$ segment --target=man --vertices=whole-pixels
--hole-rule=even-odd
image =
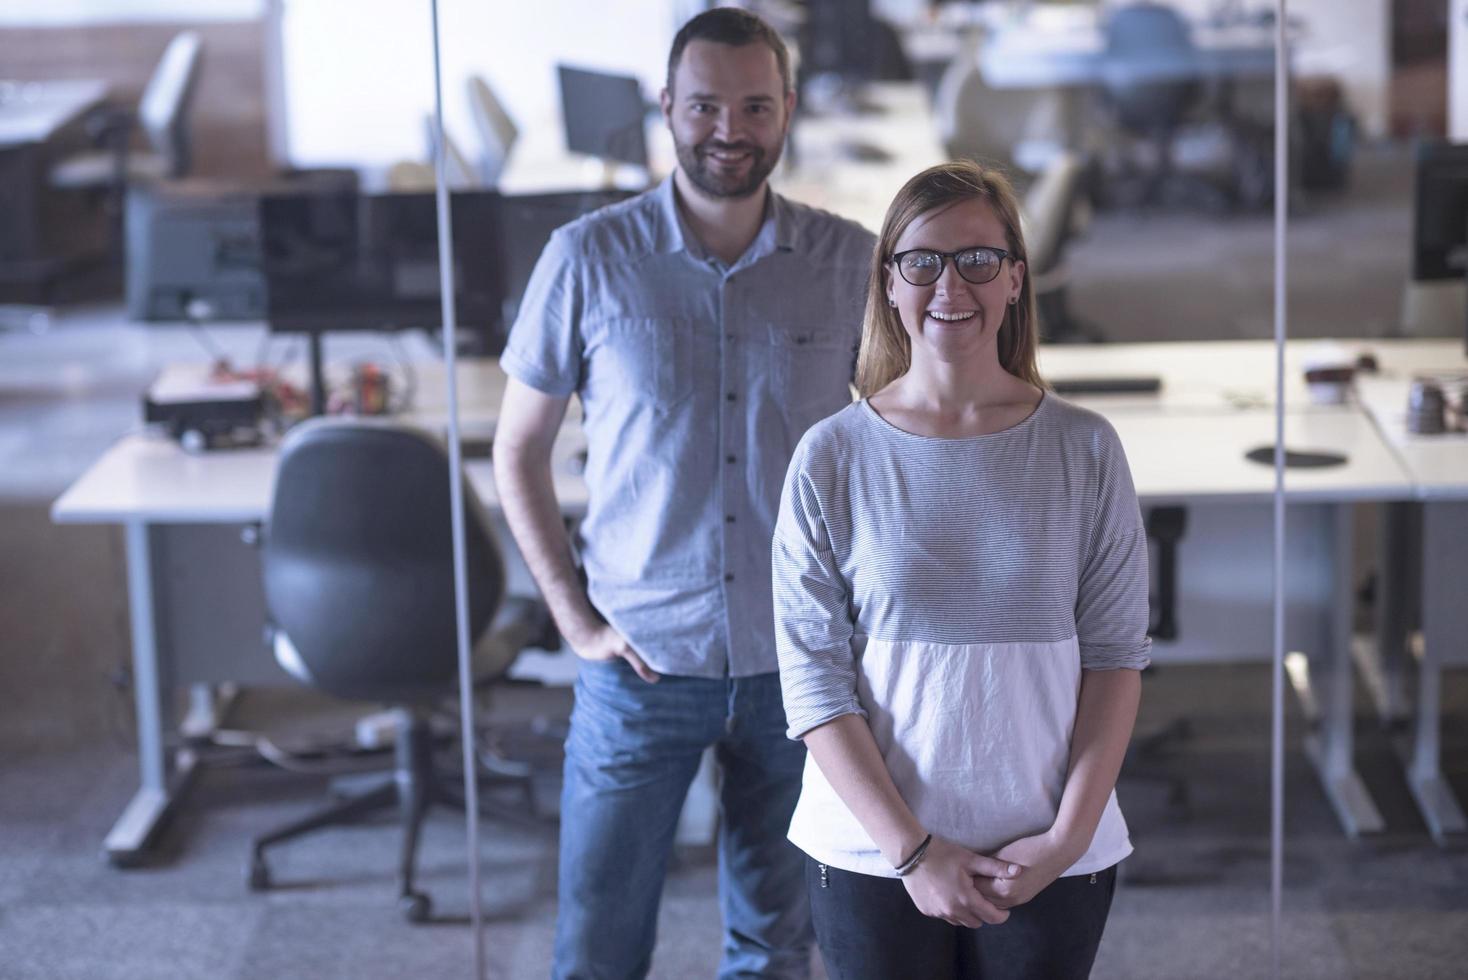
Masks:
[[[554,972],[557,977],[639,977],[650,968],[659,900],[681,805],[705,747],[714,744],[721,768],[720,899],[725,924],[722,976],[805,976],[811,934],[800,854],[784,839],[800,785],[804,748],[786,738],[773,635],[770,548],[781,483],[794,445],[809,425],[847,404],[873,237],[850,222],[784,200],[767,189],[795,107],[786,50],[770,27],[749,13],[721,7],[696,16],[674,38],[661,105],[677,149],[678,168],[659,188],[557,230],[536,267],[501,362],[510,378],[496,434],[495,475],[506,518],[567,642],[582,659],[569,738],[562,803],[558,914]],[[577,541],[586,579],[579,578],[552,486],[550,449],[572,393],[580,397],[588,443],[585,475],[590,497]]]

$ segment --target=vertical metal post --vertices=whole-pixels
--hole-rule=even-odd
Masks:
[[[1287,277],[1286,242],[1288,190],[1288,91],[1287,0],[1276,0],[1274,238],[1274,333],[1276,362],[1274,482],[1273,505],[1274,541],[1273,568],[1273,654],[1271,720],[1271,758],[1270,927],[1271,977],[1281,977],[1284,766],[1285,548],[1284,422],[1285,416],[1285,344],[1287,336]]]
[[[443,327],[442,333],[447,382],[448,439],[458,654],[461,737],[463,756],[471,920],[474,955],[474,977],[480,980],[485,976],[480,877],[479,808],[474,736],[473,683],[469,629],[463,484],[459,430],[456,364],[456,324],[453,239],[446,171],[447,152],[443,124],[442,79],[438,1],[431,0],[433,46],[436,156],[435,165],[440,284]]]

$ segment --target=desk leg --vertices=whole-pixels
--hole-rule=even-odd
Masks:
[[[1332,595],[1328,611],[1327,648],[1319,661],[1325,674],[1323,688],[1318,700],[1320,715],[1318,724],[1306,739],[1306,750],[1346,834],[1351,837],[1383,830],[1384,821],[1355,769],[1353,731],[1352,619],[1354,595],[1352,580],[1353,519],[1350,504],[1329,505],[1326,516],[1332,574]],[[1306,705],[1311,701],[1309,690],[1301,693]],[[1308,519],[1300,507],[1298,517]]]
[[[1409,660],[1408,643],[1412,628],[1411,597],[1418,594],[1420,586],[1414,582],[1419,561],[1413,554],[1415,543],[1421,539],[1420,506],[1412,503],[1388,502],[1379,506],[1378,569],[1376,578],[1375,635],[1355,646],[1356,662],[1383,725],[1393,728],[1410,717],[1411,709],[1407,696],[1407,683]]]
[[[1468,643],[1468,615],[1464,606],[1464,566],[1468,556],[1468,504],[1457,502],[1437,502],[1424,504],[1423,523],[1422,604],[1423,652],[1419,666],[1417,699],[1408,782],[1433,838],[1441,845],[1448,834],[1461,834],[1468,828],[1463,811],[1440,772],[1440,693],[1442,664],[1447,647]]]
[[[140,787],[107,836],[104,846],[109,861],[122,867],[140,861],[180,789],[193,772],[194,756],[188,751],[181,752],[171,761],[164,741],[171,717],[169,701],[171,691],[159,653],[154,568],[151,529],[146,523],[133,522],[126,525],[126,549],[140,779]]]

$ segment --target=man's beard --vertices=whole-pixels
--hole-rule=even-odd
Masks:
[[[747,197],[759,190],[778,162],[780,154],[779,146],[771,153],[751,142],[726,143],[710,139],[693,145],[675,141],[676,154],[681,168],[693,184],[711,197],[736,199]],[[714,151],[751,153],[745,177],[731,177],[720,174],[716,164],[711,164],[706,157]]]

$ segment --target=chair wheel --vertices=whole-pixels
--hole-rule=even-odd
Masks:
[[[257,853],[253,855],[249,865],[247,877],[249,888],[253,891],[262,891],[271,888],[271,875],[263,856]]]
[[[427,921],[431,913],[431,901],[428,895],[418,892],[410,892],[401,896],[399,900],[399,906],[405,916],[410,922],[419,923]]]

